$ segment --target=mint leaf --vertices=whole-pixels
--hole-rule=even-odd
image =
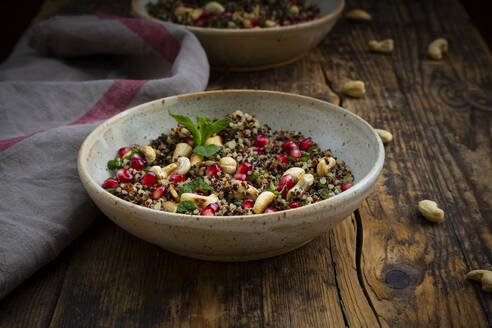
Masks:
[[[228,117],[221,118],[223,119],[218,120],[210,125],[208,131],[206,132],[211,134],[207,137],[209,137],[219,132],[228,127],[230,122],[230,118]]]
[[[260,176],[260,173],[256,171],[253,171],[253,172],[249,177],[248,179],[253,182],[257,180],[256,179]]]
[[[197,128],[190,118],[186,116],[180,115],[175,115],[170,112],[170,110],[168,110],[169,115],[174,118],[177,122],[185,127],[193,134],[194,138],[195,144],[200,145],[202,142],[201,135]]]
[[[196,146],[193,151],[195,153],[204,157],[209,157],[213,155],[217,152],[219,151],[220,147],[216,145],[212,144],[205,146]]]
[[[116,190],[113,188],[109,188],[105,190],[112,194],[115,194]]]
[[[213,187],[204,182],[205,181],[201,178],[198,179],[190,182],[181,187],[178,192],[179,196],[180,196],[184,193],[193,193],[199,186],[204,190],[214,191]]]
[[[310,155],[307,153],[303,153],[301,157],[299,158],[302,162],[306,162],[310,159]]]
[[[328,193],[324,191],[321,193],[321,197],[324,199],[328,199],[334,196],[329,194]]]
[[[198,178],[199,186],[204,190],[214,191],[213,187],[207,184],[204,180],[200,178],[199,180]]]
[[[107,162],[107,168],[112,170],[113,169],[117,169],[122,168],[123,164],[123,160],[119,157],[117,157],[113,160],[111,160]]]
[[[309,152],[312,152],[317,151],[318,147],[315,145],[312,146],[308,148]]]
[[[282,189],[279,191],[272,191],[276,196],[281,195],[283,193],[287,186],[285,185],[283,185]]]
[[[179,213],[183,213],[187,212],[192,211],[198,208],[194,202],[190,200],[184,200],[178,204],[177,211]]]

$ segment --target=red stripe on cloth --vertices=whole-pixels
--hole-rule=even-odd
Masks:
[[[112,84],[103,96],[88,112],[78,119],[69,124],[70,125],[86,124],[95,122],[109,118],[117,114],[126,109],[142,87],[148,80],[118,80]]]
[[[101,19],[111,19],[118,20],[142,38],[147,43],[172,64],[173,64],[181,48],[181,44],[174,37],[165,27],[164,25],[153,21],[138,19],[125,18],[103,13],[95,13],[96,16]]]
[[[66,125],[74,125],[87,124],[106,119],[115,115],[126,109],[142,87],[148,80],[119,80],[114,82],[106,92],[90,110],[80,118]],[[40,130],[24,136],[1,140],[0,141],[0,151],[3,151],[19,142],[24,140],[36,134],[46,131],[47,130]]]
[[[32,136],[36,134],[44,131],[45,130],[41,130],[32,133],[28,135],[8,139],[0,140],[0,151],[6,150],[6,149],[19,142]]]

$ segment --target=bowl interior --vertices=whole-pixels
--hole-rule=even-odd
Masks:
[[[330,14],[334,12],[340,7],[341,3],[344,0],[311,0],[311,2],[316,3],[320,8],[320,17],[325,16]],[[138,2],[136,5],[142,13],[143,12],[147,12],[146,7],[147,3],[156,3],[159,1],[157,0],[133,0]]]
[[[168,110],[183,115],[188,115],[194,120],[197,115],[219,118],[238,110],[255,115],[261,124],[267,123],[275,130],[289,130],[300,131],[306,136],[311,136],[322,148],[330,148],[335,156],[345,161],[353,173],[357,184],[377,166],[382,166],[384,155],[384,149],[381,142],[370,125],[359,117],[337,106],[311,98],[275,92],[261,91],[232,90],[200,93],[171,97],[147,103],[126,111],[103,123],[87,138],[81,149],[80,164],[84,166],[92,179],[99,185],[111,174],[106,167],[107,161],[114,158],[118,148],[132,144],[148,144],[151,139],[169,131],[177,123],[168,114]]]

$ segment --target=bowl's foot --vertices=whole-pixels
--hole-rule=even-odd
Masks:
[[[287,65],[297,61],[304,57],[307,53],[308,52],[305,52],[298,56],[279,63],[272,64],[260,66],[242,67],[232,67],[218,66],[212,65],[212,69],[214,70],[221,71],[229,71],[242,72],[257,71],[270,69],[279,67]]]
[[[258,260],[273,257],[287,253],[303,246],[307,244],[313,240],[311,239],[295,245],[270,252],[257,254],[239,256],[217,255],[209,255],[190,253],[178,251],[170,249],[165,249],[171,252],[179,255],[192,258],[206,261],[223,262],[241,262]]]

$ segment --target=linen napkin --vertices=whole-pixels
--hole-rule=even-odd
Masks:
[[[24,34],[11,55],[0,67],[0,299],[56,256],[91,224],[97,211],[82,186],[77,173],[76,164],[78,150],[85,137],[102,121],[132,106],[166,96],[204,90],[208,82],[209,66],[205,52],[193,34],[176,25],[100,14],[88,16],[65,16],[55,17],[35,26]]]

